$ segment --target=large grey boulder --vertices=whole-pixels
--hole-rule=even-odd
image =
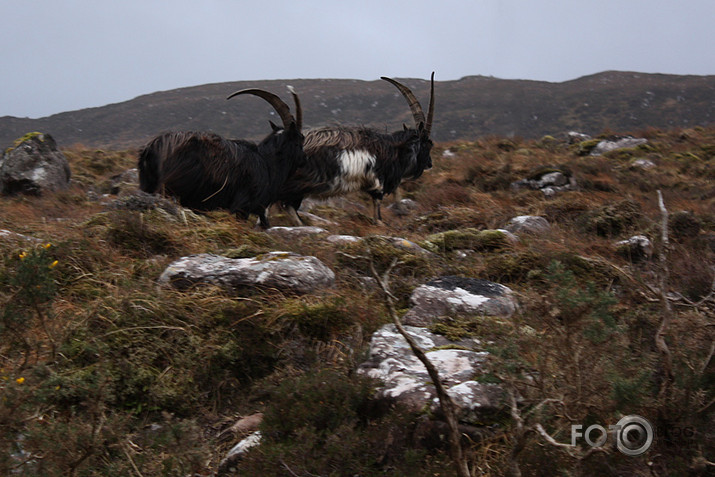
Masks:
[[[288,292],[303,294],[332,286],[335,279],[334,272],[315,257],[286,252],[271,252],[256,257],[234,259],[212,254],[199,254],[181,258],[169,265],[159,278],[159,283],[181,289],[186,289],[196,285],[205,284],[217,285],[235,292],[254,287],[275,288]]]
[[[453,276],[447,276],[434,279],[416,288],[410,298],[411,309],[403,316],[403,323],[414,326],[428,326],[442,317],[449,316],[495,316],[510,317],[516,310],[518,305],[511,289],[503,285],[484,280]]]
[[[55,140],[48,134],[34,133],[25,137],[19,144],[7,150],[0,161],[0,193],[4,195],[13,195],[18,194],[37,195],[66,188],[69,184],[71,173],[67,158],[58,150]]]
[[[405,326],[405,330],[417,343],[438,371],[441,381],[458,406],[458,414],[464,422],[473,423],[483,422],[486,416],[495,414],[496,410],[502,406],[501,390],[494,386],[481,384],[473,380],[481,373],[482,366],[489,355],[486,351],[478,351],[479,341],[472,339],[453,342],[422,327]],[[414,355],[407,342],[392,323],[381,328],[373,334],[370,345],[369,358],[359,366],[357,372],[380,380],[383,384],[377,391],[378,397],[394,401],[413,410],[419,410],[439,406],[434,386],[425,367]]]
[[[368,360],[358,366],[358,373],[381,380],[384,384],[377,393],[383,397],[394,399],[414,409],[420,409],[431,402],[436,395],[428,373],[425,367],[413,354],[406,340],[397,330],[394,324],[387,324],[374,333],[371,340]],[[479,370],[489,353],[467,349],[479,347],[476,339],[458,343],[466,349],[439,349],[455,343],[422,327],[405,326],[405,329],[436,367],[444,384],[450,387],[472,379]]]

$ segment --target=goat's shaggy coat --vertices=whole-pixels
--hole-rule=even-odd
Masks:
[[[264,212],[270,204],[276,201],[286,179],[305,163],[305,155],[302,148],[303,137],[296,122],[290,117],[284,129],[272,125],[274,131],[258,144],[243,140],[225,139],[213,133],[189,132],[173,132],[162,134],[154,139],[141,151],[138,163],[141,190],[151,193],[159,191],[177,197],[182,206],[198,210],[227,209],[241,218],[247,218],[249,214],[258,214],[262,227],[270,226]]]
[[[408,128],[392,133],[381,133],[369,128],[327,127],[306,132],[304,145],[307,161],[286,183],[280,194],[280,200],[286,207],[296,223],[301,223],[296,212],[306,196],[325,198],[360,191],[368,193],[373,198],[374,220],[381,221],[380,202],[384,196],[395,191],[403,179],[415,179],[421,176],[424,170],[433,167],[430,155],[432,142],[429,136],[433,113],[433,80],[429,114],[426,122],[420,106],[409,89],[393,80],[386,79],[398,87],[408,101],[416,122],[416,128]]]

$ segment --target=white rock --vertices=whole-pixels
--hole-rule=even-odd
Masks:
[[[411,309],[403,317],[403,323],[415,326],[426,326],[444,316],[466,315],[471,316],[480,315],[509,317],[515,312],[518,306],[511,290],[506,286],[488,281],[461,277],[448,276],[438,278],[416,288],[410,298]]]
[[[212,254],[201,254],[184,257],[170,264],[159,278],[159,283],[181,289],[185,289],[198,284],[212,284],[236,291],[249,287],[271,287],[297,293],[308,293],[317,289],[329,287],[334,284],[335,274],[316,257],[300,255],[288,252],[271,252],[252,258],[234,259]]]

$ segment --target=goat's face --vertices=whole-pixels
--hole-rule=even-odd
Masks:
[[[403,154],[407,153],[409,158],[403,178],[407,179],[416,179],[420,177],[424,170],[432,168],[431,151],[433,143],[424,130],[406,129],[406,132],[411,133],[410,137],[403,148]]]
[[[303,149],[304,137],[295,122],[290,122],[286,129],[281,128],[272,123],[271,126],[273,130],[261,143],[260,148],[263,150],[268,151],[281,162],[290,164],[289,174],[293,174],[296,169],[305,165],[307,161],[306,156]]]

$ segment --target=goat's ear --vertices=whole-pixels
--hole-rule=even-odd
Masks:
[[[403,123],[403,130],[406,131],[409,129],[407,125]]]
[[[417,130],[420,132],[423,132],[425,129],[425,123],[421,121],[420,121],[417,126]]]
[[[271,121],[269,119],[269,123],[274,133],[282,129]]]

